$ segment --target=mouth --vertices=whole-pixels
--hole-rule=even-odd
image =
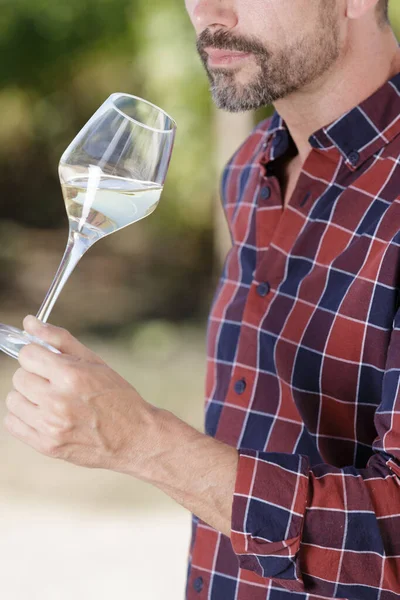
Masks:
[[[205,52],[208,56],[208,67],[219,67],[224,66],[224,67],[238,64],[239,62],[243,61],[251,56],[251,53],[240,52],[210,48],[205,48]]]

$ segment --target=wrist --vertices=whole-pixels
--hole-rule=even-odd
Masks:
[[[239,456],[236,449],[198,431],[168,411],[157,409],[149,411],[148,424],[143,432],[141,449],[139,459],[128,461],[124,472],[142,480],[158,488],[188,510],[225,535],[229,535],[232,511],[232,503]]]
[[[180,473],[183,463],[182,458],[194,448],[200,439],[205,437],[204,435],[186,423],[169,411],[162,409],[158,409],[153,417],[152,430],[152,438],[147,439],[151,447],[147,444],[148,449],[147,456],[142,465],[140,478],[149,483],[156,486],[165,491],[171,485],[173,486]]]
[[[112,470],[140,479],[144,481],[148,481],[149,474],[152,469],[152,464],[157,461],[161,451],[163,442],[162,436],[164,415],[165,411],[143,400],[143,405],[139,412],[140,418],[133,423],[131,433],[118,454],[115,458]]]

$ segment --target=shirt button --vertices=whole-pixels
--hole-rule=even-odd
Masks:
[[[348,159],[353,166],[356,166],[360,159],[360,153],[354,150],[350,152],[348,156]]]
[[[204,586],[204,581],[202,577],[197,577],[193,582],[193,586],[196,592],[200,593],[202,590]]]
[[[246,389],[247,385],[245,379],[241,379],[241,380],[236,381],[234,388],[235,392],[239,395],[242,395]]]
[[[300,206],[303,207],[305,206],[311,197],[311,193],[309,191],[304,197],[302,201],[300,202]]]
[[[268,186],[261,188],[261,190],[260,195],[263,200],[269,199],[271,195],[271,188]]]
[[[266,282],[259,284],[257,287],[257,293],[260,297],[264,297],[268,295],[270,291],[270,284],[267,282]]]

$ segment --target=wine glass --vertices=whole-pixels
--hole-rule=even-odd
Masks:
[[[59,295],[78,262],[88,249],[100,239],[151,214],[158,205],[170,162],[176,131],[176,122],[158,107],[140,98],[127,94],[115,93],[100,107],[68,147],[61,158],[59,166],[59,175],[69,222],[69,232],[66,250],[58,270],[37,316],[42,322],[46,322]],[[16,328],[0,324],[0,350],[16,359],[21,348],[30,343],[37,343],[59,354],[59,351],[43,341]]]

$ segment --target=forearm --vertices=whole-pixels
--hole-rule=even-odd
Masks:
[[[158,417],[158,439],[154,451],[145,465],[139,478],[157,487],[181,505],[218,531],[229,536],[231,528],[232,505],[238,460],[237,450],[197,431],[168,411],[160,411]]]

